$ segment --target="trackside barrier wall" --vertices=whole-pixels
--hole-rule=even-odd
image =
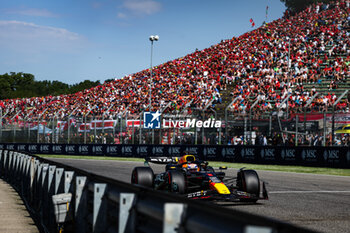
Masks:
[[[296,165],[324,167],[350,168],[350,147],[310,147],[302,146],[298,147],[270,146],[253,146],[195,145],[119,145],[97,144],[34,144],[12,143],[1,143],[0,149],[14,150],[34,154],[52,154],[98,156],[127,157],[136,157],[143,158],[149,156],[182,156],[184,153],[193,154],[204,160],[234,162],[265,164]]]
[[[76,232],[80,233],[91,232],[97,233],[104,232],[114,233],[131,232],[189,232],[198,233],[225,232],[252,233],[266,232],[271,233],[313,232],[267,218],[232,210],[208,203],[191,200],[172,194],[157,191],[121,182],[108,178],[96,175],[68,166],[37,157],[26,153],[3,149],[0,153],[0,176],[15,187],[22,197],[35,219],[37,224],[46,232],[58,232],[61,228],[65,232]],[[57,226],[55,215],[56,210],[51,197],[55,198],[55,203],[66,203],[67,208],[62,208],[68,213],[57,217],[64,223]],[[71,195],[71,200],[64,200]],[[61,195],[65,193],[69,195]]]

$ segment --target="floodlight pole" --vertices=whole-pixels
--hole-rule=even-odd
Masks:
[[[150,78],[149,95],[149,103],[150,107],[149,111],[153,110],[152,109],[152,84],[153,86],[152,82],[153,82],[152,78],[154,77],[152,77],[153,69],[152,71],[153,67],[152,63],[153,55],[153,43],[154,41],[158,41],[159,40],[159,36],[157,35],[151,35],[149,38],[149,39],[151,42],[151,51],[150,68]]]

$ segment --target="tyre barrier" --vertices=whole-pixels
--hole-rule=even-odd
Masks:
[[[190,200],[174,194],[161,192],[97,175],[72,167],[45,159],[26,153],[10,150],[0,150],[0,176],[14,187],[22,198],[38,226],[43,232],[76,232],[80,233],[91,232],[95,233],[106,232],[110,233],[135,232],[183,232],[200,233],[223,232],[253,233],[264,232],[279,232],[283,233],[302,232],[308,233],[312,231],[265,217],[225,208],[210,203]]]

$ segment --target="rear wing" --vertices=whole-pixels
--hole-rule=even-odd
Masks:
[[[150,162],[153,163],[158,164],[162,164],[177,163],[178,161],[178,157],[146,157],[145,160],[146,163]]]

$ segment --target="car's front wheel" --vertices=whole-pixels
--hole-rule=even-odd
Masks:
[[[170,192],[178,193],[180,194],[184,194],[186,191],[186,182],[184,174],[181,171],[171,170],[168,173],[168,188]]]
[[[252,198],[245,199],[241,199],[241,201],[254,202],[255,202],[259,199],[260,187],[260,181],[257,172],[254,170],[240,170],[237,175],[237,186],[239,191],[243,191],[248,193],[248,194],[252,195]]]

